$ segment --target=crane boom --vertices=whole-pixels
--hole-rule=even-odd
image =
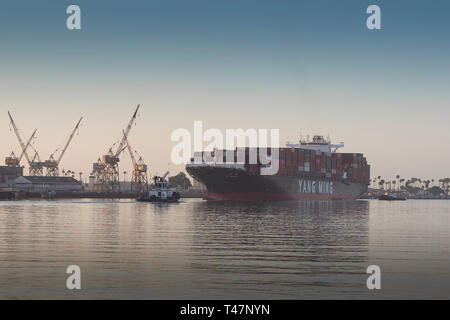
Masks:
[[[57,161],[57,165],[59,165],[59,163],[61,160],[71,141],[74,135],[78,129],[81,122],[83,118],[84,117],[81,117],[78,122],[70,136],[65,146],[62,151],[62,152]]]
[[[125,131],[123,131],[124,139],[127,145],[128,151],[132,160],[134,170],[137,166],[137,163],[135,159],[133,151],[128,140],[126,134],[125,136]]]
[[[28,163],[31,165],[31,162],[26,151],[26,148],[24,144],[20,135],[19,129],[17,127],[9,111],[8,110],[8,114],[12,125],[17,138],[21,147],[23,153]]]
[[[32,158],[31,163],[35,162],[36,159],[37,161],[38,162],[42,162],[38,153],[34,147],[32,147],[34,146],[30,144],[30,146],[33,150],[35,153],[33,159]]]
[[[138,105],[124,132],[124,137],[122,138],[117,150],[114,155],[117,158],[124,149],[125,140],[129,133],[132,127],[132,125],[134,121],[136,118],[138,110],[139,110],[140,104],[138,104]]]
[[[36,128],[33,133],[29,139],[25,147],[25,150],[22,150],[22,152],[19,158],[18,157],[19,162],[19,164],[22,158],[25,153],[26,150],[29,146],[31,142],[34,137],[35,134],[37,130]]]
[[[167,176],[168,176],[169,172],[168,170],[162,177],[163,182]]]

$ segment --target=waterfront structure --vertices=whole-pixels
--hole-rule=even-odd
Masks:
[[[20,190],[30,192],[62,191],[70,192],[82,190],[82,186],[81,182],[77,180],[72,177],[52,176],[22,176],[15,179],[13,183],[13,188],[16,190]]]
[[[23,176],[23,167],[17,166],[0,166],[0,186],[2,190],[8,190],[12,188],[14,183],[14,182],[18,177]]]

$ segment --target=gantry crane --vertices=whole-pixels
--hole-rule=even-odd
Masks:
[[[147,167],[140,155],[137,162],[133,153],[137,151],[133,151],[128,139],[124,131],[123,132],[123,136],[127,146],[132,162],[133,166],[133,170],[131,182],[131,191],[134,191],[138,193],[143,193],[148,191]]]
[[[40,159],[38,154],[31,144],[29,146],[35,151],[35,155],[31,161],[27,153],[26,148],[24,144],[20,135],[19,129],[17,127],[9,111],[8,110],[8,114],[15,133],[21,147],[23,153],[29,165],[29,175],[32,176],[42,176],[43,172],[43,163]]]
[[[102,159],[98,158],[97,162],[93,163],[93,170],[91,174],[91,176],[94,176],[94,183],[96,186],[97,189],[98,187],[101,189],[102,189],[104,185],[103,177],[104,173],[105,166],[101,160]]]
[[[64,147],[58,159],[56,160],[54,159],[53,154],[51,154],[49,160],[44,161],[44,166],[46,169],[46,176],[59,176],[59,164],[67,149],[73,137],[77,131],[83,118],[82,116],[77,123],[71,134]]]
[[[119,171],[118,164],[120,160],[119,156],[124,149],[126,148],[125,143],[125,139],[128,135],[137,116],[140,105],[138,105],[124,132],[124,136],[121,140],[115,152],[113,151],[113,147],[110,148],[107,154],[102,156],[102,162],[104,166],[102,177],[101,181],[102,181],[104,191],[108,191],[112,192],[116,191],[120,191],[119,176]],[[93,168],[95,172],[96,163],[94,163]]]
[[[20,165],[20,162],[23,157],[25,153],[23,149],[20,157],[17,157],[14,152],[13,150],[10,155],[11,156],[6,157],[5,160],[5,164],[8,166],[12,166],[16,167]],[[25,146],[25,151],[29,146],[37,130],[36,128]]]
[[[29,175],[32,176],[43,176],[43,168],[44,162],[42,162],[38,153],[32,145],[29,146],[33,149],[34,153],[35,152],[33,158],[29,164],[30,165],[29,170]]]

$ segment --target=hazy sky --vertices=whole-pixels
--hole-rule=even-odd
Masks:
[[[43,1],[1,0],[0,5],[0,116],[0,151],[5,157],[13,150],[20,154],[19,144],[9,126],[7,110],[11,111],[24,135],[29,136],[34,128],[38,129],[36,146],[42,158],[47,158],[56,149],[62,147],[79,117],[84,115],[84,122],[59,167],[89,174],[93,162],[121,137],[122,132],[138,102],[142,106],[137,122],[130,135],[130,142],[149,164],[151,173],[162,173],[167,169],[171,150],[175,143],[170,141],[170,133],[177,128],[193,129],[193,120],[203,120],[205,128],[280,128],[281,143],[298,139],[299,133],[328,135],[334,142],[345,141],[344,152],[363,152],[372,166],[372,175],[396,175],[438,178],[450,175],[450,107],[450,1],[298,1],[231,0],[223,1],[103,1],[63,0]],[[82,30],[70,31],[66,28],[66,7],[74,3],[81,7]],[[366,28],[366,9],[371,3],[381,6],[382,30],[371,31]],[[131,171],[131,162],[126,152],[120,161],[120,171]],[[171,172],[179,169],[171,166]]]

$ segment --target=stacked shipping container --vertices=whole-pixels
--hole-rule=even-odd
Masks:
[[[364,182],[368,183],[370,179],[370,168],[365,157],[359,153],[334,153],[298,148],[279,148],[279,168],[278,175],[283,175],[305,177],[325,179],[346,179],[353,182]],[[259,149],[255,148],[256,156],[256,164],[250,163],[250,148],[245,148],[245,161],[244,166],[246,171],[250,174],[259,174],[261,165]],[[214,153],[208,152],[210,156],[215,156],[214,163],[226,163],[228,153],[228,159],[233,159],[234,163],[238,163],[238,155],[237,150],[228,150],[223,152],[223,158],[221,162]],[[272,153],[270,147],[267,151],[269,157]]]

